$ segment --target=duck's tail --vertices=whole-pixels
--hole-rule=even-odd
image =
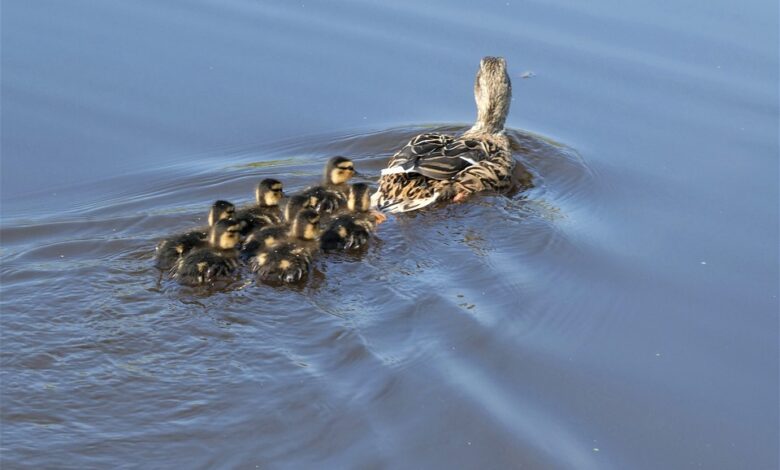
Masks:
[[[440,196],[440,192],[434,192],[430,197],[405,200],[393,200],[387,199],[380,189],[371,196],[371,206],[382,212],[389,213],[397,213],[408,212],[418,210],[428,206],[432,204],[438,200]]]

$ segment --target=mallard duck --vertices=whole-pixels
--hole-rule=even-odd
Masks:
[[[310,206],[315,208],[318,212],[330,214],[344,205],[347,188],[347,181],[356,174],[353,163],[350,159],[340,156],[330,158],[326,165],[323,176],[323,181],[321,185],[308,188],[300,194],[311,198]]]
[[[295,283],[305,278],[308,273],[315,252],[318,248],[319,224],[320,216],[315,210],[308,208],[298,212],[285,238],[269,240],[269,238],[264,239],[263,244],[249,260],[249,266],[261,281],[270,282]]]
[[[370,209],[370,187],[364,183],[355,183],[350,186],[347,195],[347,212],[337,216],[322,234],[320,240],[322,251],[347,250],[359,249],[366,245],[377,224],[380,220]]]
[[[209,227],[194,230],[165,239],[159,242],[156,247],[156,264],[158,268],[165,270],[169,269],[184,255],[196,248],[202,247],[208,245],[208,231],[217,221],[229,218],[235,213],[235,207],[232,203],[222,200],[218,200],[212,204],[208,216],[208,221]]]
[[[234,218],[240,224],[242,237],[245,237],[252,232],[263,227],[278,224],[282,222],[279,204],[284,196],[281,182],[275,179],[267,178],[259,182],[255,191],[255,205],[243,208],[235,213]]]
[[[232,219],[223,219],[216,222],[210,231],[209,240],[209,246],[196,249],[180,259],[172,269],[172,277],[182,283],[192,285],[203,284],[230,277],[234,274],[238,267],[238,255],[236,247],[239,242],[240,225]]]
[[[503,131],[511,100],[511,82],[508,75],[505,59],[498,57],[485,57],[481,61],[474,85],[474,91],[477,108],[477,119],[475,124],[459,137],[441,134],[429,133],[416,136],[391,158],[386,169],[382,170],[378,189],[372,196],[372,205],[385,212],[403,212],[417,210],[440,200],[449,200],[461,202],[476,192],[487,190],[502,190],[511,186],[511,176],[515,163],[510,150],[510,141]]]

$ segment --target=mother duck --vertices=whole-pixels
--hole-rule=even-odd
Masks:
[[[474,91],[477,108],[477,119],[475,124],[459,137],[434,133],[421,134],[415,137],[391,158],[386,169],[382,170],[378,189],[372,196],[372,205],[385,212],[405,212],[420,209],[440,200],[462,202],[474,193],[487,190],[498,191],[510,188],[515,161],[511,154],[509,140],[505,134],[504,127],[511,100],[511,84],[505,61],[502,57],[483,57],[474,85]]]

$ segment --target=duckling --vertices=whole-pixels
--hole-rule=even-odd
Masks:
[[[478,111],[476,123],[467,131],[458,137],[443,134],[429,133],[416,136],[391,158],[386,169],[382,170],[378,189],[372,196],[372,205],[385,212],[402,212],[420,209],[440,200],[463,201],[476,192],[489,190],[500,191],[509,188],[512,183],[511,176],[516,163],[510,151],[510,143],[504,128],[511,101],[511,84],[505,60],[499,57],[483,57],[474,85],[474,93]]]
[[[217,280],[231,277],[238,268],[237,247],[239,240],[240,225],[233,219],[223,219],[216,222],[209,232],[209,246],[196,249],[180,259],[172,270],[172,277],[184,284],[192,285],[205,284]]]
[[[206,246],[209,228],[203,228],[170,237],[159,242],[156,247],[156,266],[160,269],[165,270],[169,269],[183,256],[194,249]],[[208,216],[208,222],[210,228],[218,221],[230,218],[235,213],[235,207],[232,203],[222,200],[217,200],[211,207]]]
[[[267,178],[259,182],[255,190],[255,198],[256,202],[254,206],[243,208],[237,212],[233,217],[241,224],[241,234],[244,238],[253,231],[266,226],[278,224],[282,222],[279,204],[284,195],[281,182],[275,179]]]
[[[300,211],[307,208],[313,208],[311,197],[300,194],[288,198],[283,213],[284,224],[291,225]]]
[[[323,178],[323,182],[321,185],[308,188],[302,194],[311,198],[311,204],[318,212],[330,214],[340,208],[345,202],[345,196],[347,188],[347,181],[356,174],[353,163],[350,159],[340,156],[330,158],[325,167]]]
[[[314,253],[318,248],[319,223],[320,217],[315,210],[308,208],[300,211],[296,216],[285,239],[272,241],[269,246],[261,246],[249,261],[249,267],[257,276],[259,280],[266,282],[296,283],[304,279],[308,274],[313,258]]]
[[[283,215],[283,220],[278,223],[258,229],[254,231],[246,237],[240,250],[242,259],[246,260],[255,254],[261,247],[269,247],[277,244],[288,236],[292,224],[297,214],[302,210],[310,207],[311,202],[310,198],[302,195],[294,195],[288,199],[285,205]]]
[[[323,233],[320,240],[322,250],[326,251],[359,249],[367,245],[370,235],[375,231],[377,223],[381,223],[383,216],[378,217],[370,209],[369,186],[364,183],[355,183],[350,186],[347,195],[347,212],[335,218]]]

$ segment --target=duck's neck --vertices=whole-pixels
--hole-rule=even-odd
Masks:
[[[503,132],[510,105],[512,95],[511,82],[506,72],[504,61],[495,60],[487,61],[483,59],[480,70],[477,74],[474,87],[474,94],[477,111],[477,120],[467,134],[495,135]]]
[[[477,96],[477,107],[478,111],[476,123],[465,133],[470,135],[483,134],[498,134],[504,131],[505,124],[509,109],[509,102],[510,96],[504,96],[480,99],[482,97]]]

